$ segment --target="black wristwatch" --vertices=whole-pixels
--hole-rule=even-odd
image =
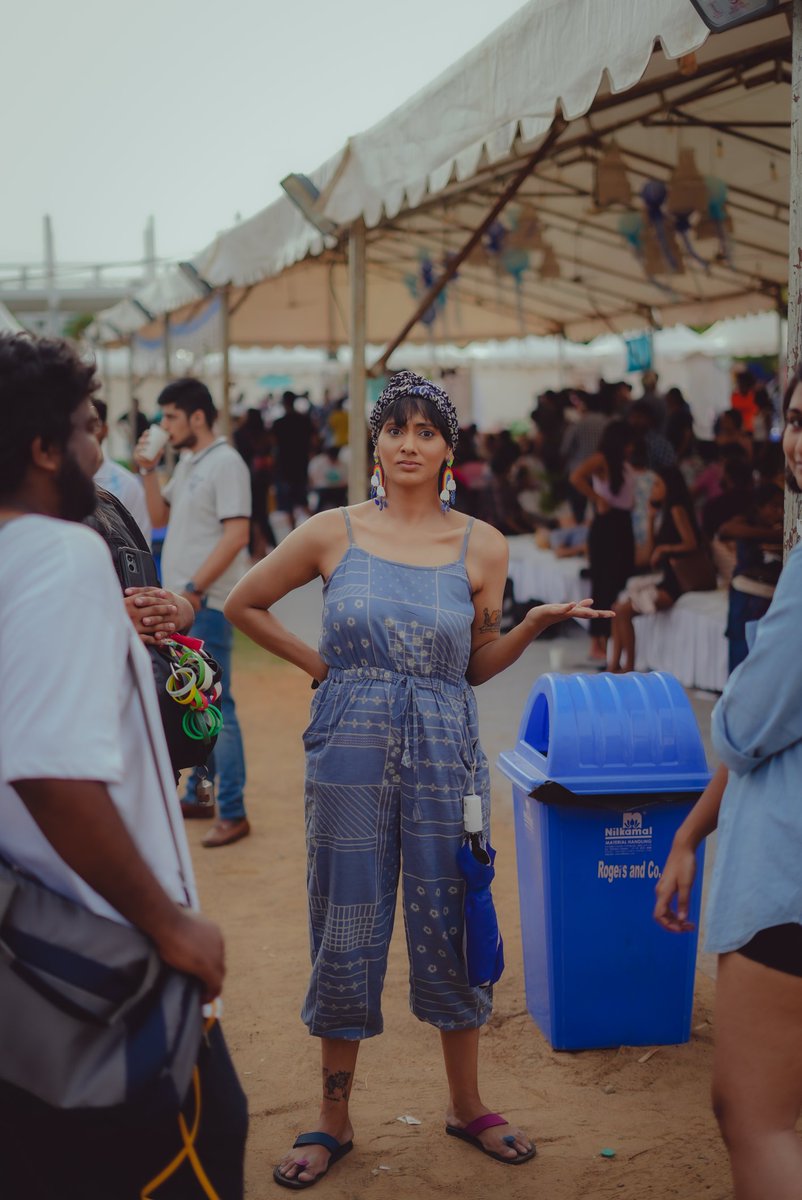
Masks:
[[[191,580],[185,584],[183,588],[184,593],[188,595],[196,595],[200,601],[203,599],[205,593],[197,587],[194,581]]]

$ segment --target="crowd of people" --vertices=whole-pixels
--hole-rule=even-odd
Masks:
[[[719,585],[730,588],[728,628],[730,671],[745,657],[744,626],[766,612],[778,576],[781,555],[783,466],[781,446],[771,438],[778,419],[767,389],[755,388],[753,376],[744,370],[738,374],[731,408],[719,413],[711,441],[696,438],[691,408],[677,387],[660,394],[656,373],[644,372],[641,395],[633,400],[630,384],[602,382],[596,394],[572,390],[542,393],[532,414],[533,430],[516,438],[506,432],[481,436],[475,428],[465,430],[455,462],[458,507],[489,522],[506,535],[533,534],[538,545],[561,555],[586,555],[593,600],[621,616],[611,641],[609,621],[592,622],[590,659],[615,671],[634,669],[634,615],[665,610],[685,591],[709,590]]]
[[[776,482],[754,486],[754,441],[718,454],[719,489],[710,477],[700,523],[685,470],[695,454],[691,425],[675,445],[678,403],[651,392],[631,405],[621,386],[580,402],[573,423],[560,396],[541,397],[530,446],[495,438],[487,479],[474,435],[462,436],[453,402],[440,386],[409,371],[393,375],[371,411],[371,500],[301,518],[315,425],[289,395],[266,444],[255,427],[251,467],[215,430],[216,409],[204,384],[188,378],[168,385],[159,398],[163,428],[180,458],[166,485],[146,430],[134,456],[152,524],[167,527],[159,583],[139,527],[118,499],[96,483],[104,427],[93,369],[61,341],[3,334],[0,338],[0,542],[0,862],[40,889],[40,907],[54,894],[148,936],[163,966],[199,980],[197,1003],[216,999],[225,977],[222,934],[199,914],[170,750],[161,728],[151,653],[192,630],[213,654],[214,670],[189,639],[167,690],[202,716],[212,681],[222,674],[222,728],[205,772],[220,779],[220,817],[203,842],[226,846],[246,835],[244,754],[229,679],[233,627],[309,676],[313,693],[310,722],[304,734],[308,908],[312,971],[301,1017],[321,1045],[322,1088],[319,1113],[273,1170],[276,1184],[296,1191],[315,1185],[354,1147],[349,1101],[360,1042],[382,1032],[381,995],[400,879],[414,1015],[438,1030],[449,1097],[444,1131],[495,1161],[520,1167],[536,1155],[532,1137],[483,1102],[479,1086],[479,1032],[492,1012],[492,986],[504,964],[476,978],[466,948],[463,847],[491,865],[489,767],[480,745],[474,687],[506,670],[547,629],[573,618],[589,619],[602,640],[612,620],[614,666],[631,666],[633,613],[667,606],[690,580],[711,504],[738,488],[745,503],[717,506],[744,578],[774,537]],[[724,765],[679,834],[660,884],[656,917],[673,932],[685,930],[695,847],[720,821],[710,945],[721,954],[716,1051],[717,1114],[730,1152],[739,1200],[799,1196],[802,1150],[793,1130],[802,1105],[800,921],[796,854],[802,830],[795,801],[800,703],[798,677],[786,662],[802,549],[793,551],[755,645],[735,672],[713,717],[716,743]],[[0,995],[17,1006],[0,1027],[0,1177],[9,1200],[129,1200],[151,1194],[242,1200],[247,1106],[213,1009],[197,1046],[190,1091],[158,1105],[144,1085],[124,1105],[78,1108],[43,1097],[38,1075],[52,1079],[58,1065],[42,1062],[24,988],[53,1003],[54,987],[41,979],[43,937],[15,936],[12,906],[11,955],[0,961]],[[486,493],[497,516],[513,499],[532,530],[557,533],[542,504],[523,503],[521,480],[569,507],[574,529],[592,508],[588,531],[592,583],[609,600],[533,606],[503,635],[501,617],[508,563],[507,531],[466,509]],[[54,947],[46,969],[69,983],[72,1019],[81,987],[117,1001],[132,1087],[150,1058],[167,1055],[167,1043],[145,1044],[139,1030],[145,986]],[[298,526],[247,570],[254,460],[273,452],[277,495]],[[322,632],[315,648],[293,635],[271,611],[277,600],[316,578],[324,583]],[[802,485],[802,377],[796,375],[785,396],[785,462],[794,491]],[[650,472],[645,542],[633,517],[642,472]],[[204,771],[192,777],[184,816],[203,806]],[[122,563],[140,560],[144,581],[131,586]],[[640,561],[656,570],[636,587],[630,573]],[[10,1067],[25,1062],[24,1086]],[[41,682],[55,702],[41,705]]]

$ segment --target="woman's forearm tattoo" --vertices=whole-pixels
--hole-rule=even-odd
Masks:
[[[324,1095],[325,1100],[337,1102],[341,1100],[347,1101],[349,1097],[352,1073],[344,1071],[330,1072],[324,1065],[323,1069]]]
[[[483,617],[479,631],[480,633],[491,632],[496,632],[500,631],[502,610],[500,609],[493,610],[491,615],[490,611],[486,606],[483,610]]]

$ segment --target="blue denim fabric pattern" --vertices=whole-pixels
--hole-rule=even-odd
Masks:
[[[223,727],[214,750],[207,762],[206,769],[211,780],[217,778],[217,801],[220,818],[236,821],[245,817],[244,792],[246,780],[246,771],[242,738],[231,688],[231,656],[234,630],[221,611],[203,606],[196,615],[190,635],[203,640],[208,651],[221,667],[223,688],[221,704]],[[202,776],[198,769],[194,769],[188,783],[187,797],[192,800],[197,783]]]
[[[463,796],[472,790],[481,795],[486,828],[489,816],[489,780],[486,760],[479,746],[475,697],[465,678],[474,612],[464,560],[470,525],[460,559],[435,568],[409,566],[374,556],[353,543],[349,526],[349,548],[325,585],[321,655],[331,669],[313,698],[311,722],[304,734],[306,754],[305,794],[312,976],[302,1015],[312,1035],[357,1040],[382,1032],[380,1002],[400,876],[410,972],[410,1007],[418,1018],[444,1030],[479,1027],[490,1017],[492,991],[469,985],[463,945],[464,882],[456,854],[464,839]]]

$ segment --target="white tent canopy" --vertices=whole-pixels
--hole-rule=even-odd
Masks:
[[[341,231],[341,237],[324,239],[286,197],[217,238],[192,261],[200,278],[227,292],[232,344],[336,346],[349,340],[347,249],[348,226],[359,217],[367,224],[367,338],[379,345],[393,340],[449,257],[460,250],[517,174],[526,176],[510,208],[500,214],[508,234],[517,232],[517,260],[481,248],[467,258],[427,322],[415,325],[410,340],[459,341],[559,332],[583,342],[599,333],[681,322],[692,324],[780,306],[787,274],[788,149],[790,35],[785,12],[712,37],[687,0],[532,0],[492,35],[386,119],[357,136],[310,176],[321,195],[318,210]],[[717,220],[704,232],[695,218],[687,235],[648,261],[646,240],[661,242],[670,214],[645,207],[639,193],[649,182],[670,182],[681,152],[693,152],[700,174],[714,181],[718,198]],[[99,324],[100,335],[127,334],[149,323],[146,314],[203,307],[198,291],[178,269],[138,299],[146,312],[109,310]],[[601,209],[595,205],[597,163],[615,140],[633,192],[630,203]]]
[[[23,331],[23,327],[2,303],[0,303],[0,333],[14,333]]]

